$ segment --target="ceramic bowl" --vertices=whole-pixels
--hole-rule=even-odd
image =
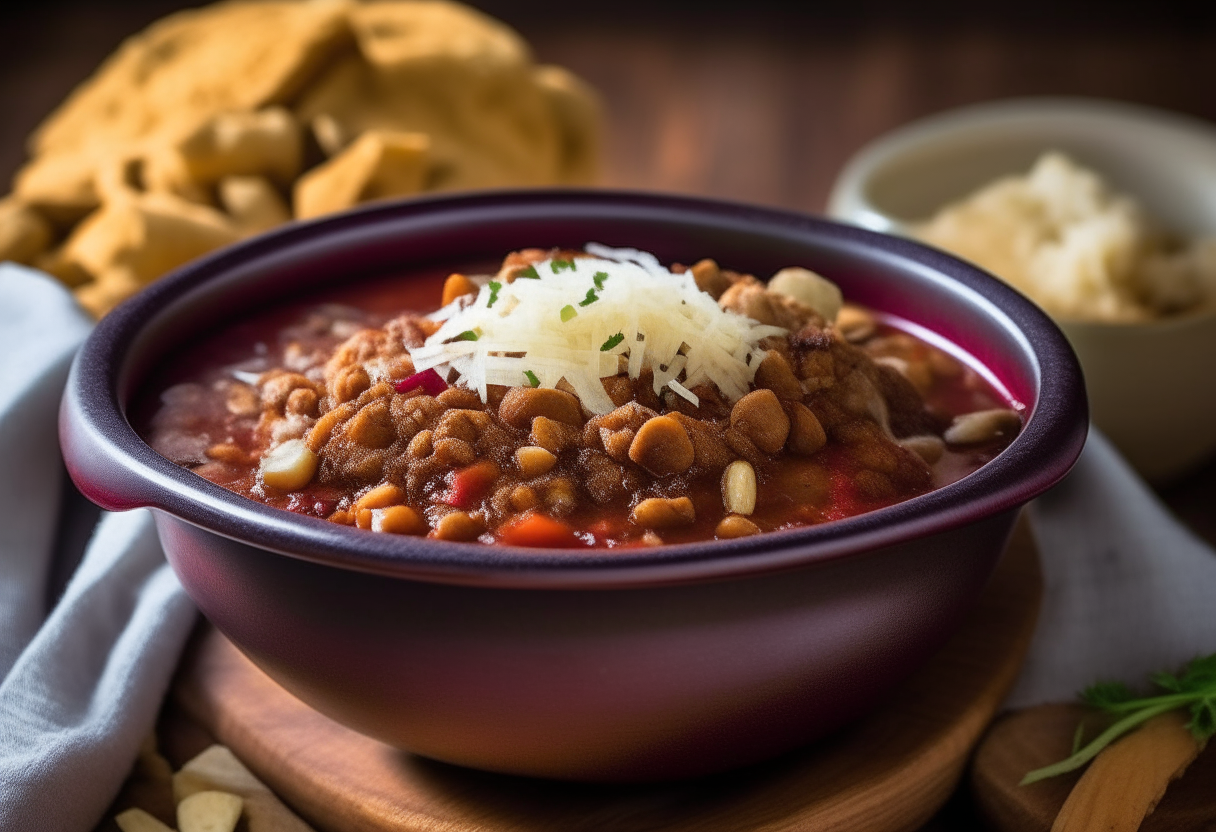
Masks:
[[[843,168],[830,195],[828,210],[833,217],[879,231],[908,235],[912,226],[931,217],[938,209],[1001,176],[1027,171],[1042,152],[1057,148],[1106,177],[1117,190],[1133,195],[1163,225],[1184,235],[1216,236],[1216,126],[1167,112],[1109,101],[1066,99],[1010,99],[951,111],[907,125],[862,148]],[[1216,311],[1132,324],[1058,320],[1076,351],[1084,370],[1093,419],[1143,476],[1158,483],[1174,479],[1216,452],[1216,385],[1204,382],[1216,347]]]
[[[392,745],[445,761],[503,772],[579,780],[622,781],[688,777],[751,763],[822,737],[873,707],[951,635],[998,560],[1020,506],[1060,479],[1079,455],[1088,423],[1078,364],[1061,333],[1040,311],[1004,285],[961,261],[915,243],[797,214],[705,200],[600,191],[536,191],[480,194],[385,204],[272,232],[186,266],[153,285],[101,321],[76,359],[60,413],[61,440],[70,475],[87,496],[111,510],[151,507],[168,559],[202,612],[252,660],[294,695],[341,723]],[[666,262],[709,257],[765,275],[791,263],[807,264],[840,283],[849,297],[937,332],[981,362],[1028,414],[1023,431],[999,457],[957,483],[889,508],[820,526],[733,540],[624,550],[534,550],[372,534],[264,506],[231,493],[158,456],[134,433],[125,414],[151,370],[203,331],[316,287],[378,275],[410,273],[471,260],[489,261],[526,246],[580,247],[588,241],[649,249]]]

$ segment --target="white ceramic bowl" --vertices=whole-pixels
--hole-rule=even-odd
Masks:
[[[1164,226],[1187,235],[1216,235],[1216,126],[1180,115],[1112,101],[1076,98],[1034,98],[997,101],[946,112],[908,125],[865,146],[845,165],[836,181],[827,206],[830,216],[876,230],[908,235],[911,225],[930,218],[942,205],[962,197],[1000,176],[1026,172],[1043,151],[1057,148],[1102,174],[1116,189],[1134,196]],[[1145,478],[1159,483],[1176,477],[1208,457],[1216,447],[1216,314],[1204,313],[1131,325],[1058,320],[1079,356],[1085,375],[1093,419]]]

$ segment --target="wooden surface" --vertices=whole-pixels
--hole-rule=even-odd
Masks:
[[[1042,586],[1031,536],[1023,524],[976,607],[956,637],[918,674],[892,693],[883,709],[832,739],[764,765],[690,783],[630,787],[573,785],[475,772],[414,757],[347,730],[300,703],[262,673],[213,629],[201,630],[180,670],[172,696],[181,713],[226,745],[305,818],[328,831],[575,832],[582,829],[615,832],[719,830],[785,830],[823,828],[877,832],[917,829],[946,802],[962,775],[970,753],[1014,680],[1033,631]]]
[[[1078,771],[1022,787],[1017,784],[1027,772],[1070,756],[1074,732],[1080,720],[1090,713],[1080,705],[1043,705],[1006,715],[995,723],[977,752],[971,775],[971,783],[977,804],[994,829],[1004,832],[1048,832],[1058,812],[1083,772]],[[1208,747],[1167,790],[1163,799],[1141,825],[1141,832],[1189,832],[1216,828],[1216,743],[1209,743]]]

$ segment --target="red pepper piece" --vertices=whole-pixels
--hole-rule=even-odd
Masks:
[[[581,547],[585,545],[575,534],[573,529],[565,523],[539,513],[528,513],[500,527],[497,533],[497,540],[508,545],[545,548],[560,548]]]
[[[442,502],[461,509],[473,508],[482,500],[499,474],[499,469],[492,461],[481,461],[462,469],[450,472],[447,476],[448,486],[441,498]]]
[[[420,387],[427,395],[436,396],[448,389],[448,385],[439,375],[435,369],[430,368],[414,374],[399,382],[395,386],[396,392],[403,393]]]

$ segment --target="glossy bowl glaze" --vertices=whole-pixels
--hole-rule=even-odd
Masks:
[[[821,737],[870,709],[949,637],[994,567],[1020,506],[1064,476],[1081,450],[1088,418],[1078,365],[1062,334],[1036,308],[999,282],[957,259],[908,241],[793,213],[695,199],[602,191],[494,192],[381,205],[275,231],[190,264],[145,291],[101,321],[74,363],[61,411],[61,439],[70,474],[87,497],[112,510],[151,506],[169,560],[201,611],[249,657],[293,694],[341,723],[393,745],[453,763],[504,772],[579,780],[636,781],[699,775],[757,761]],[[624,550],[533,550],[371,534],[267,507],[217,487],[155,454],[132,430],[125,412],[153,368],[199,332],[334,282],[496,258],[522,246],[580,247],[588,241],[652,250],[665,263],[709,256],[730,267],[767,275],[788,264],[806,264],[839,283],[849,298],[914,322],[962,347],[984,365],[1030,416],[1021,434],[999,457],[960,482],[886,509],[820,526],[728,541]]]
[[[950,202],[962,198],[999,177],[1025,173],[1045,150],[1059,149],[1100,174],[1119,191],[1136,197],[1148,214],[1173,231],[1192,236],[1216,236],[1216,125],[1164,111],[1113,101],[1082,98],[1019,98],[980,104],[942,113],[907,125],[862,148],[842,169],[829,198],[829,213],[835,218],[877,230],[911,236],[915,227]],[[1144,322],[1124,323],[1078,320],[1057,321],[1079,356],[1084,372],[1094,421],[1144,477],[1155,482],[1172,481],[1216,453],[1216,385],[1198,381],[1210,375],[1208,363],[1216,349],[1216,311],[1211,309]]]

